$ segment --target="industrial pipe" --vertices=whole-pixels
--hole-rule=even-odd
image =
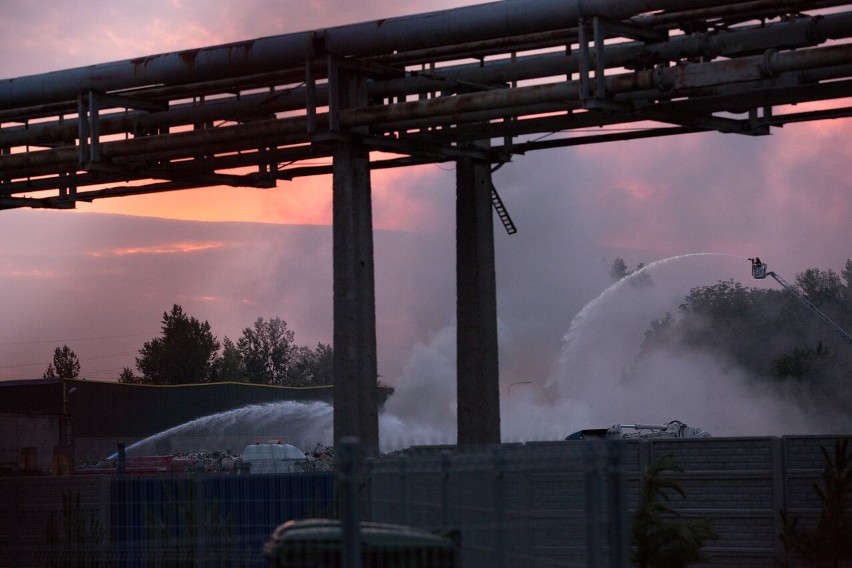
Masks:
[[[657,90],[662,97],[675,90],[728,84],[732,82],[764,79],[772,74],[819,66],[830,66],[852,61],[852,45],[837,45],[783,53],[773,52],[736,60],[683,65],[606,77],[607,94],[625,93],[636,90]],[[554,103],[570,104],[580,98],[579,82],[575,81],[466,94],[341,111],[340,122],[343,128],[383,125],[392,130],[392,124],[421,119],[443,119],[471,112],[513,109],[515,114],[523,107]],[[200,152],[210,154],[218,151],[249,149],[265,144],[281,145],[283,136],[295,143],[309,141],[306,117],[298,117],[257,122],[240,126],[172,133],[167,136],[150,136],[102,143],[104,157],[115,158],[175,152],[175,157],[190,156]],[[57,164],[63,164],[73,172],[77,158],[76,148],[69,147],[28,153],[0,156],[0,170],[13,177],[16,170],[35,175]]]
[[[598,16],[619,20],[656,10],[679,10],[740,3],[729,0],[504,0],[498,2],[330,28],[322,30],[281,35],[222,45],[149,56],[0,81],[0,109],[75,100],[79,93],[88,91],[111,92],[168,84],[195,83],[246,75],[277,71],[303,66],[307,60],[329,54],[340,56],[376,56],[393,52],[427,48],[454,43],[482,40],[515,34],[525,34],[575,26],[580,18]]]

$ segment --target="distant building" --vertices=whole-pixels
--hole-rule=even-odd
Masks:
[[[239,383],[215,383],[163,386],[140,385],[84,380],[65,380],[64,384],[66,421],[63,428],[66,440],[72,447],[76,461],[95,461],[113,452],[119,442],[129,444],[194,419],[250,405],[291,400],[333,402],[333,386],[305,387],[288,387]],[[0,382],[0,467],[9,468],[20,462],[21,448],[35,448],[42,468],[46,470],[55,447],[60,445],[60,417],[63,413],[63,381],[56,379]],[[380,408],[394,390],[388,387],[378,387],[377,392]]]

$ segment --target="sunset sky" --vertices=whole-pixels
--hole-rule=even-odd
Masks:
[[[753,138],[711,133],[545,151],[517,158],[494,174],[494,181],[520,232],[510,237],[497,225],[498,296],[501,331],[501,384],[532,381],[511,391],[530,398],[553,374],[571,374],[558,368],[563,337],[579,310],[609,286],[608,269],[615,257],[623,257],[630,266],[697,252],[720,253],[669,264],[659,275],[681,298],[689,288],[731,278],[753,286],[745,256],[759,255],[788,280],[809,267],[840,271],[852,253],[852,184],[848,172],[852,156],[852,120],[790,125],[770,136]],[[0,314],[0,380],[40,378],[56,346],[68,343],[80,357],[84,377],[113,380],[124,365],[131,366],[141,343],[158,334],[161,314],[177,302],[191,315],[210,322],[216,336],[235,338],[258,317],[283,317],[295,331],[299,344],[331,343],[330,177],[279,181],[276,189],[213,188],[81,204],[74,212],[0,211]],[[150,0],[40,2],[4,0],[0,20],[0,79],[152,54],[472,4],[461,0],[414,1]],[[454,175],[452,163],[372,174],[376,244],[379,369],[384,382],[400,387],[417,383],[432,363],[454,357],[444,338],[454,322]],[[608,416],[605,406],[594,409],[601,421],[633,419],[628,416]],[[608,321],[609,333],[622,327],[621,310]],[[434,380],[432,389],[452,390],[450,385]]]

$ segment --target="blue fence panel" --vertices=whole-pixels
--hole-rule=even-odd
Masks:
[[[334,516],[334,473],[323,473],[220,476],[116,477],[111,485],[111,540],[116,564],[124,566],[181,565],[230,566],[265,566],[261,548],[275,527],[290,519]]]

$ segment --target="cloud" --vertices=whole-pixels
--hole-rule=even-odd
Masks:
[[[55,270],[45,269],[12,269],[2,273],[11,278],[30,279],[54,279],[60,276]]]
[[[331,227],[325,226],[301,226],[246,223],[208,223],[87,213],[18,210],[4,212],[0,232],[0,280],[5,288],[0,304],[6,324],[0,330],[0,344],[148,332],[148,337],[123,338],[105,352],[136,352],[144,341],[159,334],[161,315],[175,303],[181,304],[189,315],[209,321],[215,335],[235,339],[258,317],[282,317],[295,332],[298,344],[332,343],[332,286]],[[446,325],[454,310],[452,276],[454,268],[452,235],[435,236],[379,231],[374,235],[376,254],[377,316],[380,322],[380,371],[387,382],[395,381],[413,344]],[[56,345],[17,345],[14,350],[0,349],[0,359],[10,362],[40,360]],[[88,358],[98,353],[93,343],[73,347],[82,361],[83,374],[102,370]],[[0,378],[28,378],[41,375],[42,368],[27,374],[0,371]],[[133,356],[127,356],[123,364],[134,366]]]
[[[25,0],[6,0],[3,5],[3,19],[0,23],[0,45],[5,55],[0,66],[0,77],[13,77],[155,54],[246,40],[267,36],[318,29],[364,21],[423,12],[423,4],[414,0],[396,1],[379,0],[363,3],[343,3],[332,0],[304,2],[293,0],[244,0],[238,3],[222,0],[185,2],[170,0],[67,0],[60,3],[42,3]],[[475,2],[456,0],[438,0],[429,5],[429,11],[451,8]]]
[[[147,254],[183,254],[222,248],[226,245],[221,242],[175,242],[146,246],[121,248],[102,251],[93,251],[88,254],[96,257],[108,255],[121,256]]]

